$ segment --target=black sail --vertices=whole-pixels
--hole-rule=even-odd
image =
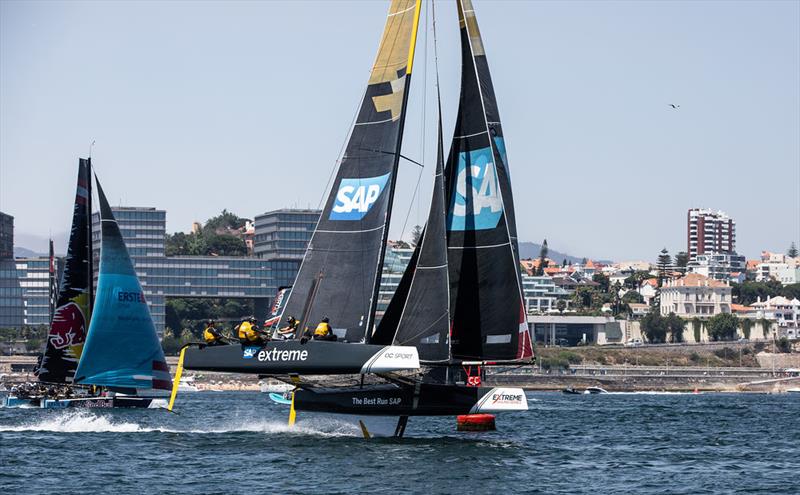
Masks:
[[[504,139],[488,65],[471,0],[457,0],[462,50],[461,94],[454,135],[445,171],[448,206],[447,224],[452,314],[452,355],[460,359],[515,360],[531,358],[532,350],[524,308],[514,210]]]
[[[73,218],[64,270],[42,361],[37,373],[40,381],[54,383],[71,382],[83,349],[90,318],[92,281],[90,221],[91,207],[90,172],[90,160],[80,158],[79,163],[76,195],[73,210]]]
[[[283,314],[296,317],[301,323],[301,329],[312,328],[324,317],[328,317],[335,333],[351,342],[364,341],[373,323],[380,273],[392,204],[421,0],[392,0],[379,49],[359,111],[337,173],[318,224],[310,242]]]
[[[450,310],[446,226],[446,197],[444,185],[444,161],[441,116],[440,111],[438,137],[438,151],[432,199],[425,230],[418,243],[407,268],[373,338],[373,343],[379,343],[417,346],[421,362],[442,362],[450,360]]]

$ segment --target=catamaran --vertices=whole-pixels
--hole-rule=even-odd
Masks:
[[[403,436],[409,416],[444,415],[527,410],[527,401],[522,389],[482,387],[482,372],[488,365],[531,362],[533,354],[524,308],[514,210],[506,150],[492,83],[475,13],[470,0],[457,0],[462,52],[461,96],[450,153],[445,161],[439,111],[439,136],[433,195],[425,229],[399,285],[380,323],[376,325],[376,306],[399,161],[422,0],[393,0],[367,87],[332,186],[282,314],[295,317],[300,323],[295,340],[269,342],[260,346],[233,345],[184,349],[179,362],[188,369],[261,374],[294,384],[289,423],[307,411],[357,416],[365,433],[372,418],[396,417],[395,436]],[[325,317],[329,318],[337,343],[299,339]],[[336,375],[316,378],[309,375]]]
[[[37,373],[40,384],[23,394],[23,389],[9,395],[4,402],[7,407],[22,406],[49,408],[86,407],[102,408],[113,407],[159,407],[165,401],[146,396],[150,390],[172,390],[171,376],[140,284],[112,211],[98,181],[97,188],[100,202],[101,242],[97,295],[93,298],[91,208],[91,159],[80,159],[77,191],[68,251],[61,286],[45,348]]]

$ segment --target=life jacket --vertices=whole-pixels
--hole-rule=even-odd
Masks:
[[[203,333],[203,337],[206,343],[212,343],[216,342],[219,338],[219,336],[214,327],[210,326],[206,327]]]
[[[330,325],[326,322],[320,322],[315,330],[314,335],[320,337],[325,337],[331,334],[331,329]]]
[[[241,340],[254,341],[258,340],[258,336],[257,332],[253,329],[253,325],[249,321],[245,321],[240,324],[238,328],[238,338]]]

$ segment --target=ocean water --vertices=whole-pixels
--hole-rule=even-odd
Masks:
[[[498,430],[490,433],[456,433],[454,418],[411,418],[405,439],[363,439],[355,426],[322,418],[292,429],[285,425],[288,407],[272,403],[266,394],[202,392],[180,396],[175,415],[162,410],[60,411],[0,408],[0,493],[225,494],[285,493],[377,493],[472,494],[476,493],[663,494],[747,493],[800,494],[800,396],[724,394],[678,395],[621,394],[574,396],[550,393],[529,394],[530,411],[497,416]]]

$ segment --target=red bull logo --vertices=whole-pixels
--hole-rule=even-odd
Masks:
[[[86,334],[85,319],[80,307],[75,302],[70,302],[56,309],[48,337],[49,342],[55,349],[63,349],[70,346],[81,344],[85,341]]]

